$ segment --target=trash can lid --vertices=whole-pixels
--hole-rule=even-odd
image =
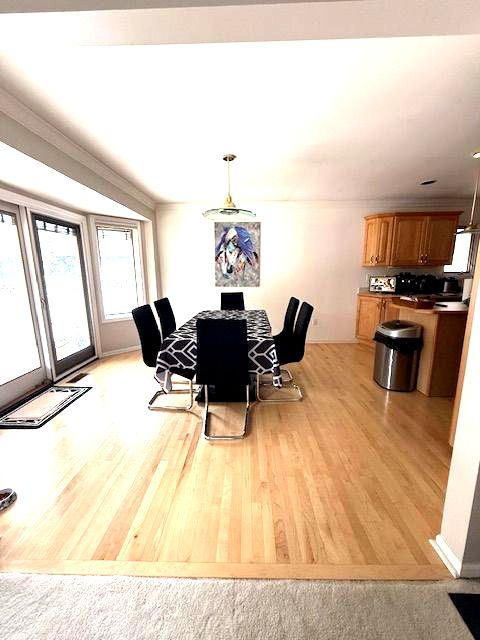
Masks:
[[[392,320],[380,324],[377,328],[377,332],[391,338],[399,338],[403,339],[408,338],[419,338],[422,334],[422,326],[415,323],[403,320]]]

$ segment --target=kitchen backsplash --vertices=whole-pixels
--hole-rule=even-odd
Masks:
[[[415,275],[431,274],[440,277],[444,277],[444,271],[443,267],[431,267],[427,269],[411,267],[396,268],[388,267],[366,267],[361,269],[361,280],[359,284],[359,288],[368,287],[369,283],[369,276],[379,276],[386,275],[393,276],[399,274],[399,273],[410,272]]]

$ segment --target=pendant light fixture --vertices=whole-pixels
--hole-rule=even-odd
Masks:
[[[228,192],[223,207],[208,210],[203,213],[203,216],[209,219],[216,220],[220,220],[225,217],[239,219],[243,217],[256,217],[255,213],[249,210],[237,208],[232,198],[230,191],[230,163],[237,157],[233,154],[227,154],[222,159],[227,162]]]
[[[479,224],[474,222],[475,211],[479,184],[480,182],[480,166],[477,173],[474,193],[471,211],[469,222],[465,228],[457,232],[457,235],[468,233],[475,234],[480,233],[480,229]],[[480,159],[480,152],[475,152],[472,157],[475,159]]]

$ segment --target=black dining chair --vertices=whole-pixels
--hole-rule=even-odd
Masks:
[[[159,319],[162,336],[162,340],[164,340],[172,333],[176,330],[176,320],[169,299],[166,297],[153,302]]]
[[[161,299],[154,301],[154,306],[159,320],[162,338],[162,342],[176,330],[176,319],[169,299],[166,297]],[[184,384],[184,380],[172,380],[172,384]],[[180,373],[180,377],[185,378],[186,376]]]
[[[244,299],[243,292],[221,292],[221,310],[245,310]]]
[[[277,356],[280,366],[287,364],[300,362],[303,358],[305,350],[306,337],[310,321],[314,310],[313,306],[306,302],[303,302],[300,308],[291,336],[275,340],[275,344]],[[296,392],[294,397],[272,398],[262,398],[260,391],[260,374],[257,374],[257,400],[264,402],[284,402],[301,400],[303,396],[301,389],[294,382],[290,386]]]
[[[140,340],[143,360],[146,365],[153,368],[156,366],[157,357],[161,347],[162,342],[159,329],[150,305],[146,304],[132,310],[132,314],[138,333]],[[157,391],[148,403],[149,410],[190,410],[193,405],[193,379],[195,375],[194,371],[173,368],[169,371],[189,380],[190,403],[186,406],[165,405],[159,406],[154,406],[156,399],[162,395],[166,395],[163,390]],[[185,393],[185,390],[172,390],[172,393]]]
[[[211,319],[197,319],[197,354],[196,377],[197,383],[204,385],[205,406],[203,420],[203,435],[208,440],[232,440],[245,438],[250,404],[249,389],[250,378],[248,368],[247,320]],[[242,431],[238,434],[230,435],[211,435],[208,428],[209,406],[209,386],[228,388],[230,392],[235,391],[236,396],[240,391],[245,394],[245,411]]]
[[[292,296],[289,301],[285,314],[283,327],[280,333],[274,336],[274,339],[276,343],[290,339],[293,334],[296,315],[300,303],[299,299]],[[282,380],[290,382],[294,379],[289,369],[283,368],[285,369],[281,369]]]

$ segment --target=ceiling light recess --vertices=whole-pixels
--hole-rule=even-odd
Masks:
[[[225,219],[223,217],[239,219],[243,218],[256,217],[255,213],[249,210],[238,208],[236,206],[232,199],[230,191],[230,163],[237,157],[233,154],[226,154],[222,159],[227,162],[228,190],[227,195],[223,207],[208,210],[203,212],[203,216],[209,219],[216,220]]]

